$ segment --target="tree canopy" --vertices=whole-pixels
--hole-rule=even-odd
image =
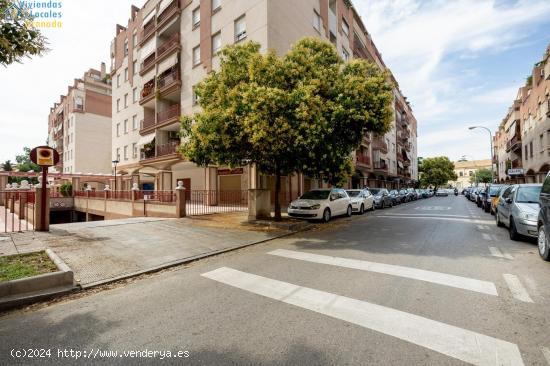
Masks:
[[[475,175],[473,175],[469,178],[470,183],[491,183],[492,181],[492,174],[491,170],[484,168],[476,170]]]
[[[453,181],[457,179],[457,175],[454,171],[454,163],[449,160],[448,157],[440,156],[441,157],[424,158],[420,167],[419,168],[420,178],[422,186],[434,186],[436,190],[440,186],[446,185],[449,181]]]
[[[42,54],[47,51],[46,44],[46,40],[38,29],[32,25],[33,19],[28,10],[24,8],[15,1],[11,0],[0,0],[0,65],[6,66],[15,62],[20,62],[23,58]]]
[[[13,170],[13,166],[11,162],[11,160],[7,160],[3,163],[2,164],[2,169],[5,171],[11,171]]]
[[[31,149],[27,147],[23,148],[24,153],[21,155],[17,155],[16,158],[16,162],[17,162],[16,166],[19,172],[28,172],[30,171],[39,172],[41,171],[41,167],[31,161],[30,156]]]
[[[304,38],[296,43],[286,55],[279,57],[273,52],[262,54],[258,43],[250,42],[228,46],[220,52],[220,70],[211,72],[195,89],[202,111],[191,117],[182,117],[182,153],[192,161],[200,165],[214,164],[236,166],[254,163],[263,174],[275,175],[275,216],[280,219],[280,204],[279,199],[280,177],[295,172],[301,172],[313,177],[321,177],[334,185],[345,181],[351,172],[350,154],[359,146],[366,131],[382,134],[389,130],[392,116],[392,98],[391,87],[387,82],[387,75],[372,64],[363,60],[353,60],[345,65],[331,43],[312,38]]]

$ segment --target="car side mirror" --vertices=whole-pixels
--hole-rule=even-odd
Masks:
[[[505,201],[507,204],[511,204],[512,202],[512,198],[506,198]]]

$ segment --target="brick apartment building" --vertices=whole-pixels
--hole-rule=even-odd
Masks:
[[[542,182],[545,176],[550,169],[550,44],[540,62],[536,63],[525,85],[519,88],[516,98],[513,102],[494,137],[494,152],[493,161],[496,165],[499,183],[514,179],[520,182]],[[522,174],[512,176],[508,175],[509,169],[518,169]]]
[[[50,109],[48,120],[48,145],[56,149],[60,154],[60,163],[52,170],[62,173],[100,173],[109,174],[111,170],[111,91],[110,77],[106,72],[106,67],[103,63],[100,70],[91,69],[84,73],[83,78],[75,79],[73,85],[68,87],[67,95],[61,95],[59,100]]]
[[[111,72],[113,83],[112,114],[112,159],[119,159],[120,187],[127,189],[135,182],[145,189],[171,190],[181,180],[187,188],[215,190],[241,190],[260,186],[270,188],[274,183],[272,177],[262,176],[252,168],[200,167],[183,159],[177,152],[179,144],[179,115],[196,113],[198,107],[193,89],[212,70],[219,67],[219,58],[215,53],[225,45],[251,40],[262,44],[262,52],[271,49],[282,55],[288,51],[293,43],[305,36],[319,37],[333,43],[344,60],[359,57],[375,62],[381,69],[387,70],[380,54],[352,4],[346,0],[258,0],[148,0],[141,9],[132,5],[127,26],[117,25],[115,36],[111,44]],[[362,146],[355,152],[356,173],[349,185],[365,185],[368,178],[403,184],[417,179],[417,123],[407,100],[396,86],[394,90],[395,117],[391,131],[382,137],[365,136]],[[283,194],[288,200],[309,189],[322,186],[323,182],[296,174],[282,179]]]

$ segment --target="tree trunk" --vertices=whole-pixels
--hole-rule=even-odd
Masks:
[[[281,181],[281,174],[279,169],[277,167],[276,171],[275,192],[275,221],[280,221],[281,219],[281,206],[280,201]]]

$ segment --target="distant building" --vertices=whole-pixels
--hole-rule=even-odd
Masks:
[[[111,86],[110,77],[106,72],[106,67],[103,63],[100,70],[91,69],[84,73],[82,79],[75,79],[73,85],[68,87],[67,95],[62,95],[50,110],[48,118],[48,145],[56,149],[60,155],[60,163],[52,170],[63,173],[111,173]]]
[[[472,185],[470,182],[471,177],[475,177],[476,172],[481,169],[486,169],[491,170],[492,163],[490,159],[486,159],[484,160],[462,161],[455,162],[455,167],[454,171],[458,177],[456,181],[450,181],[449,184],[460,189],[468,187]]]

